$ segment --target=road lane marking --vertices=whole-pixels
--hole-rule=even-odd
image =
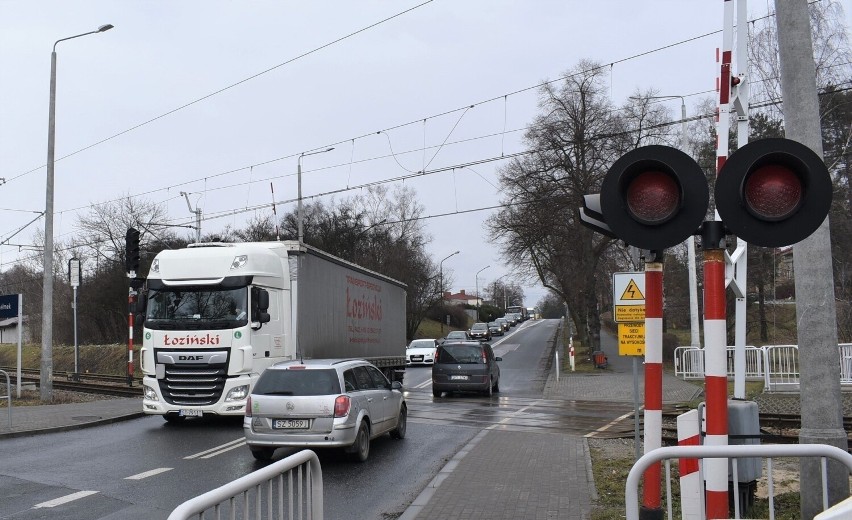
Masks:
[[[431,385],[432,382],[430,378],[419,384],[413,387],[415,389],[422,389],[427,387]]]
[[[224,453],[231,450],[241,447],[245,445],[245,439],[241,439],[239,443],[222,449],[218,451],[205,455],[199,458],[207,459]]]
[[[591,438],[598,434],[603,432],[611,428],[617,424],[630,417],[634,415],[634,412],[629,412],[612,421],[606,425],[592,432],[585,434],[584,437]]]
[[[61,505],[98,493],[98,491],[93,491],[81,491],[74,493],[35,505],[33,508],[52,508]]]
[[[159,468],[134,475],[133,476],[125,477],[125,480],[142,480],[142,479],[172,470],[174,468]]]
[[[227,452],[231,445],[235,445],[233,447],[239,446],[245,443],[244,436],[224,444],[201,452],[191,455],[184,457],[184,460],[189,460],[199,458],[207,458],[206,456],[211,453],[218,452],[222,450]]]

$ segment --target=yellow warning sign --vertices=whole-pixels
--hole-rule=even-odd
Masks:
[[[617,323],[626,322],[644,322],[645,318],[645,304],[639,305],[615,305],[615,320]]]
[[[630,280],[622,295],[619,299],[624,301],[639,300],[644,301],[645,298],[635,281],[636,280],[630,279]]]
[[[643,356],[645,352],[645,323],[618,323],[619,351],[619,356]]]

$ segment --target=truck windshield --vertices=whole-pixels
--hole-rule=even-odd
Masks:
[[[207,286],[203,287],[183,287],[179,288],[149,289],[146,313],[146,322],[150,325],[156,324],[163,325],[176,322],[203,322],[212,328],[224,328],[245,325],[248,320],[247,296],[248,292],[246,287],[234,288],[214,288]]]

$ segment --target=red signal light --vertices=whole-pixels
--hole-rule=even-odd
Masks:
[[[677,183],[671,176],[659,171],[647,171],[638,174],[626,188],[626,201],[629,212],[638,221],[647,224],[660,224],[669,220],[675,215],[680,203],[680,191]]]
[[[780,164],[770,164],[757,168],[746,180],[744,190],[744,197],[747,207],[755,216],[770,221],[777,221],[785,219],[796,211],[801,203],[803,190],[801,179],[790,169]]]
[[[692,158],[683,152],[667,146],[651,145],[632,150],[620,157],[611,167],[604,178],[599,198],[592,197],[584,199],[599,203],[599,208],[586,207],[586,212],[606,226],[606,231],[630,245],[643,249],[658,251],[678,244],[698,230],[705,216],[709,200],[709,187],[702,169]]]
[[[830,209],[832,197],[832,182],[827,168],[821,157],[802,143],[782,138],[770,138],[750,142],[732,154],[719,172],[715,188],[716,208],[726,228],[733,234],[754,245],[765,247],[779,247],[793,244],[807,238],[823,223]]]

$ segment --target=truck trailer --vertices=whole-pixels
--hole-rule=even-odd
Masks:
[[[161,251],[154,259],[138,304],[144,311],[140,363],[143,374],[143,413],[163,416],[168,422],[206,415],[243,415],[247,398],[261,371],[275,363],[291,359],[348,358],[366,359],[376,365],[392,380],[400,380],[405,367],[405,329],[406,287],[403,283],[296,241],[244,243],[199,243],[183,249]]]

